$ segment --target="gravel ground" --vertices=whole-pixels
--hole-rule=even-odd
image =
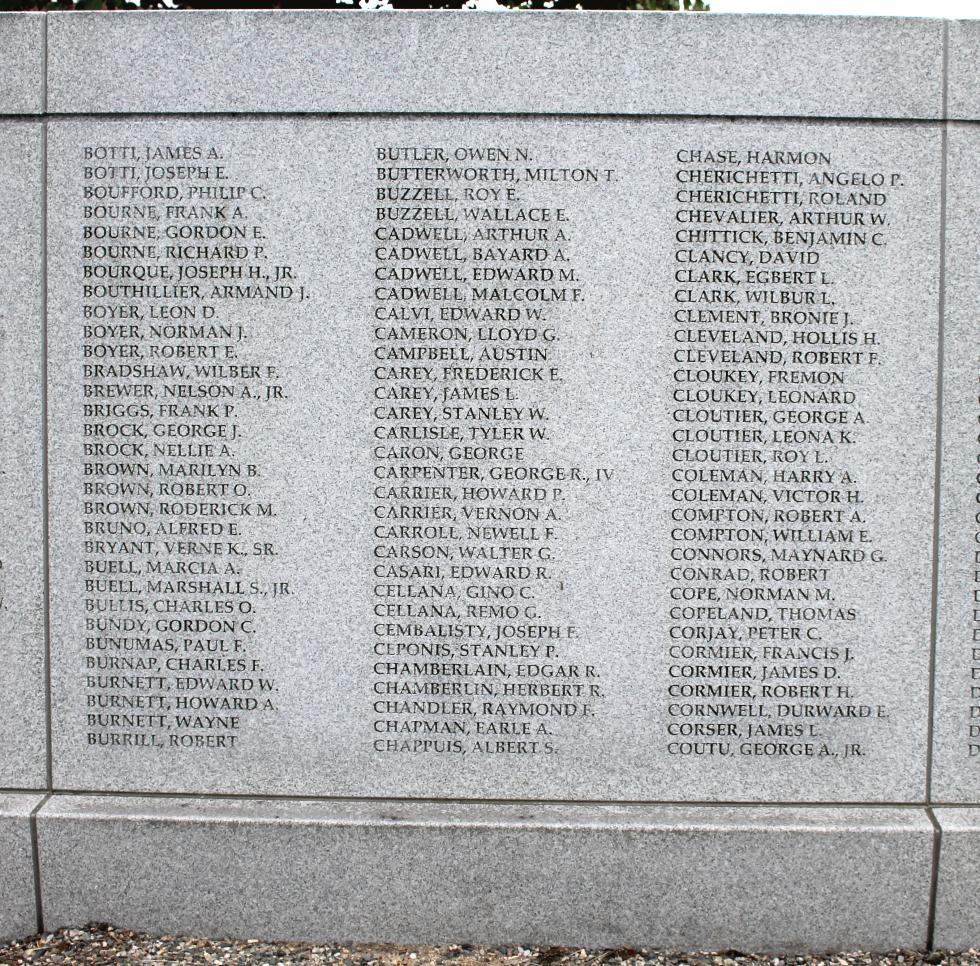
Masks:
[[[0,966],[170,966],[175,963],[184,966],[600,966],[779,966],[944,966],[980,966],[980,950],[957,953],[895,951],[881,954],[857,953],[815,957],[768,957],[731,950],[720,953],[677,953],[637,949],[587,950],[571,948],[479,947],[466,945],[408,946],[365,944],[333,945],[279,944],[256,941],[218,941],[184,937],[154,937],[93,924],[80,929],[68,929],[0,945]]]

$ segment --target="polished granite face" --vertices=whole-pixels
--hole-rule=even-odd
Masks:
[[[56,785],[79,789],[424,797],[741,801],[916,801],[924,796],[938,300],[939,134],[927,126],[683,121],[254,119],[50,123],[49,203],[63,214],[49,235],[51,364],[64,377],[50,390],[54,769]],[[76,238],[112,227],[141,240],[78,246]],[[128,220],[105,197],[139,195]],[[85,312],[107,321],[80,329]]]
[[[977,302],[980,295],[980,270],[975,256],[980,237],[976,221],[980,212],[976,166],[980,137],[974,125],[954,124],[948,129],[945,280],[942,466],[940,496],[938,632],[935,673],[936,699],[932,794],[935,802],[980,802],[980,519],[978,515],[980,480],[978,367]]]

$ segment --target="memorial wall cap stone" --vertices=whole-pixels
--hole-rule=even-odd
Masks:
[[[44,66],[44,14],[0,13],[0,114],[35,114],[44,111],[43,82],[42,78]]]
[[[980,57],[980,21],[954,21],[949,24],[948,45],[948,118],[952,120],[980,120],[980,77],[977,70],[977,64]]]
[[[513,13],[408,12],[370,16],[358,11],[316,12],[236,11],[232,17],[218,12],[49,14],[49,103],[54,112],[79,113],[258,112],[563,113],[940,119],[942,108],[943,24],[932,20],[883,21],[867,18],[721,16],[689,18],[643,12]]]

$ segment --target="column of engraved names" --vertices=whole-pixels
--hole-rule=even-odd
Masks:
[[[563,738],[594,716],[601,694],[598,668],[575,657],[581,629],[555,615],[561,562],[556,546],[578,490],[592,470],[563,462],[554,418],[562,381],[561,333],[585,300],[580,271],[570,255],[576,217],[561,200],[562,189],[570,183],[598,190],[612,178],[604,169],[541,167],[526,148],[506,146],[388,146],[376,148],[372,367],[373,447],[372,741],[376,752],[457,755],[560,754]]]
[[[6,634],[10,608],[8,597],[10,590],[9,583],[12,579],[12,569],[9,561],[0,556],[0,631]],[[6,467],[0,462],[0,479],[8,472]],[[0,349],[3,344],[3,333],[0,329]]]
[[[673,428],[670,502],[671,554],[667,751],[676,756],[847,760],[870,753],[854,733],[872,734],[890,715],[871,693],[857,693],[850,670],[861,655],[861,622],[869,620],[847,589],[853,572],[877,568],[884,559],[875,542],[874,521],[851,451],[870,432],[862,373],[883,363],[879,335],[848,307],[845,275],[835,269],[838,253],[870,260],[887,241],[890,207],[903,182],[897,173],[846,168],[827,152],[686,148],[676,153],[674,227],[674,368],[669,402]]]
[[[76,244],[81,258],[78,319],[82,430],[78,526],[84,565],[78,578],[84,609],[83,675],[86,744],[108,748],[231,749],[239,743],[245,720],[277,711],[277,686],[262,661],[264,614],[291,589],[276,573],[277,544],[272,532],[278,507],[263,495],[265,469],[244,429],[287,398],[274,360],[255,357],[245,319],[268,318],[260,312],[305,297],[289,266],[273,264],[262,217],[269,204],[265,186],[240,181],[226,152],[208,144],[120,144],[83,146]]]
[[[9,605],[7,601],[8,588],[7,584],[10,577],[10,563],[0,555],[0,627],[5,627]],[[6,357],[12,357],[12,340],[5,326],[0,325],[0,350]],[[0,483],[5,482],[5,478],[15,470],[13,466],[8,467],[7,463],[9,456],[6,446],[0,452]],[[4,549],[0,546],[0,554]]]
[[[974,478],[974,551],[972,557],[973,568],[972,619],[970,630],[971,644],[969,672],[969,692],[968,719],[964,727],[968,758],[980,758],[980,375],[974,380],[974,392],[973,401],[976,406],[975,430],[973,441],[975,445]]]

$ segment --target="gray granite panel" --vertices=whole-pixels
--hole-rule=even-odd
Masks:
[[[688,17],[636,12],[516,13],[407,12],[367,16],[361,12],[231,12],[49,14],[49,104],[56,112],[299,112],[584,113],[939,118],[942,99],[942,24],[936,21],[829,17]]]
[[[34,934],[38,928],[35,897],[34,866],[31,840],[30,815],[42,799],[39,795],[0,793],[0,939]]]
[[[42,355],[42,245],[41,126],[37,122],[0,122],[0,217],[4,226],[0,239],[0,787],[44,788],[46,769],[44,706],[44,610],[42,530],[43,460],[44,431],[41,405]]]
[[[896,808],[804,809],[279,802],[66,797],[52,799],[39,814],[40,857],[46,925],[51,929],[96,920],[155,932],[288,938],[421,942],[535,943],[598,947],[645,946],[692,949],[815,950],[850,948],[922,947],[925,939],[933,829],[921,810]]]
[[[977,70],[977,64],[980,57],[980,20],[951,21],[948,26],[948,118],[955,120],[980,120],[980,81]]]
[[[949,125],[946,215],[946,267],[942,457],[935,716],[932,795],[935,802],[980,802],[980,515],[980,437],[977,430],[980,406],[978,355],[980,343],[978,304],[980,297],[980,267],[976,255],[980,241],[980,181],[977,174],[977,159],[980,154],[980,130],[968,125]]]
[[[190,119],[50,122],[50,282],[52,618],[55,787],[80,790],[525,799],[900,802],[924,799],[937,347],[940,132],[922,125],[624,120]]]
[[[44,111],[44,41],[45,19],[43,14],[21,13],[0,13],[0,114],[35,114]]]
[[[936,900],[934,945],[938,948],[953,949],[975,949],[980,943],[980,911],[976,896],[980,888],[980,808],[941,808],[933,810],[941,828],[941,841]]]

